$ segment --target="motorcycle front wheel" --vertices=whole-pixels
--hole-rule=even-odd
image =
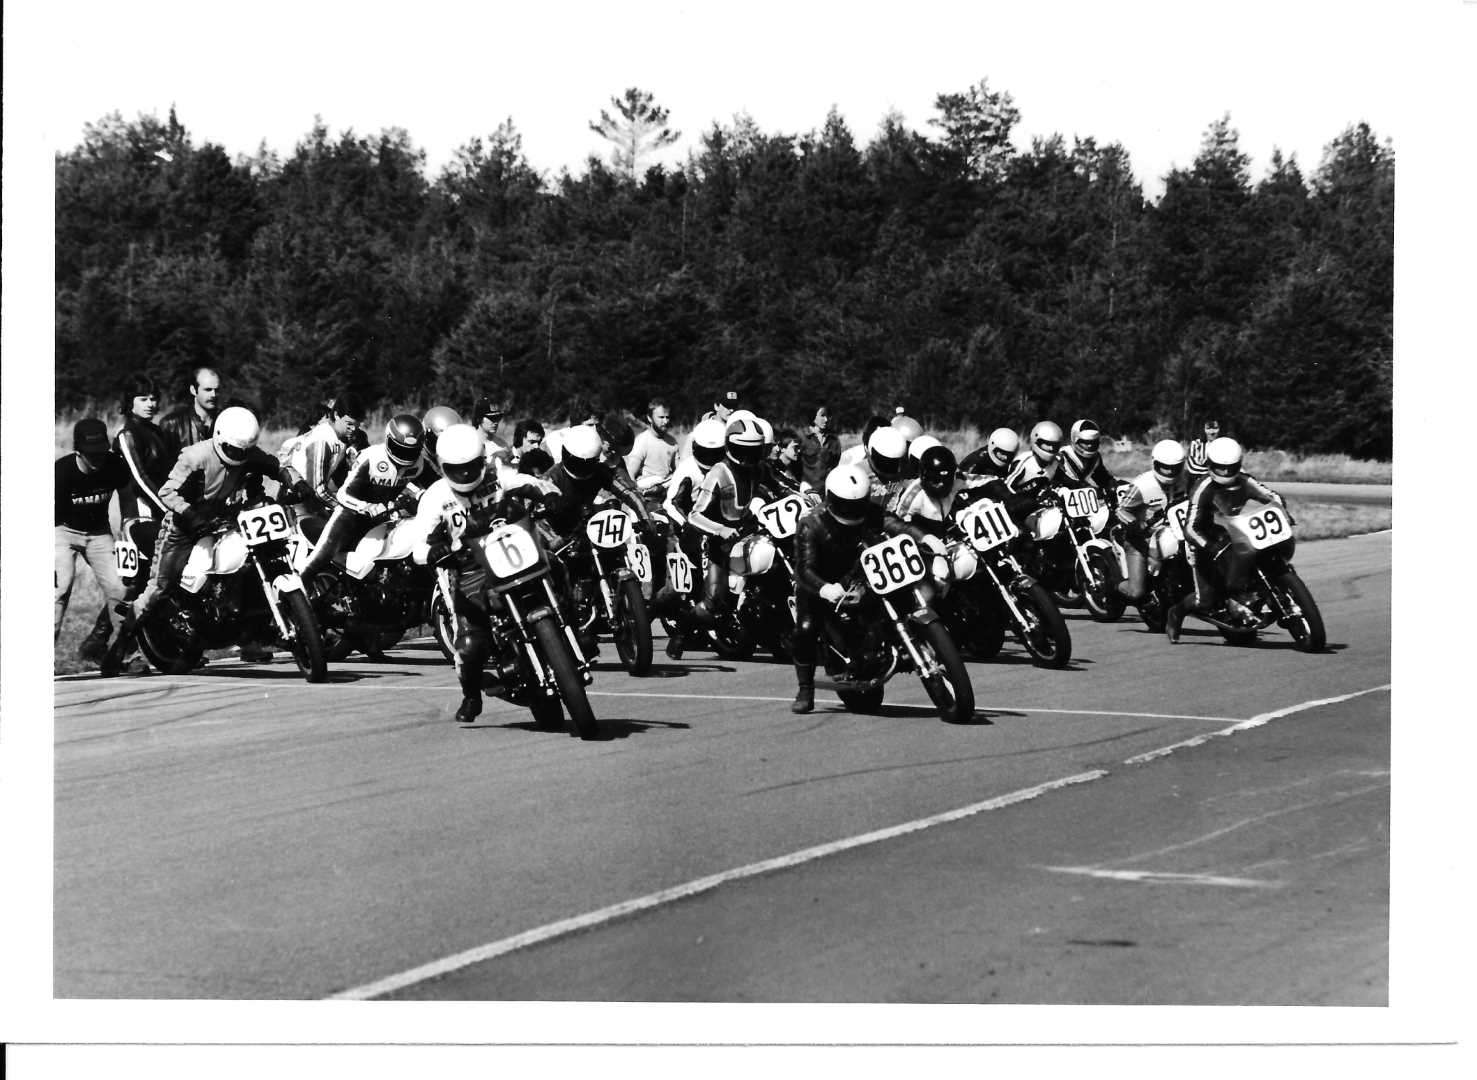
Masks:
[[[641,590],[641,583],[633,577],[620,581],[615,594],[615,625],[613,629],[613,639],[619,657],[629,674],[640,677],[650,672],[652,660],[652,641],[650,619]]]
[[[1028,589],[1016,593],[1016,599],[1025,622],[1017,627],[1017,635],[1038,666],[1063,669],[1071,660],[1072,646],[1070,633],[1064,618],[1052,597],[1042,585],[1035,583]]]
[[[292,638],[286,642],[300,671],[307,682],[316,683],[326,680],[327,664],[318,626],[306,597],[299,591],[290,591],[281,594],[280,599],[283,615],[292,632]]]
[[[438,647],[447,661],[455,664],[456,617],[445,601],[442,592],[438,589],[433,597],[430,615],[432,633]]]
[[[572,733],[586,740],[599,737],[599,726],[588,700],[584,683],[576,665],[572,652],[560,626],[551,618],[544,618],[533,622],[532,627],[541,657],[552,672],[566,711]]]
[[[957,648],[945,625],[941,621],[922,624],[917,644],[925,659],[932,659],[943,669],[933,676],[919,676],[941,718],[948,723],[961,723],[972,719],[974,711],[974,696],[971,682]]]
[[[172,596],[165,596],[148,618],[139,623],[137,635],[139,647],[150,664],[164,674],[173,675],[187,674],[197,666],[203,651],[185,613]]]
[[[1320,611],[1310,591],[1295,570],[1290,569],[1275,582],[1276,588],[1281,592],[1284,606],[1289,609],[1289,618],[1283,623],[1293,637],[1295,646],[1301,652],[1314,653],[1322,651],[1326,644],[1326,633]]]
[[[1116,589],[1119,578],[1118,568],[1110,553],[1095,549],[1086,556],[1091,572],[1091,580],[1080,581],[1084,602],[1092,619],[1101,622],[1115,622],[1125,612],[1126,600]]]

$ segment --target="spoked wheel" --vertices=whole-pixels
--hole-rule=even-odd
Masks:
[[[633,577],[619,582],[619,588],[615,593],[615,625],[613,629],[613,639],[620,660],[632,676],[642,676],[650,671],[652,660],[651,622],[641,590],[641,583]]]
[[[599,736],[599,726],[588,700],[585,686],[561,627],[551,617],[536,620],[532,625],[541,656],[551,669],[573,733],[584,739],[593,739]]]
[[[307,598],[299,590],[281,593],[280,599],[283,615],[292,635],[286,642],[300,671],[308,683],[324,682],[327,672],[327,663],[318,627]]]
[[[974,696],[971,682],[955,644],[943,622],[930,622],[920,627],[918,646],[925,661],[932,661],[940,670],[932,675],[922,675],[922,682],[941,718],[948,723],[958,723],[970,720],[974,712]]]
[[[448,661],[455,663],[456,617],[447,604],[442,592],[439,588],[434,592],[430,612],[430,622],[433,636],[439,649]]]
[[[187,674],[196,667],[203,653],[203,649],[186,613],[171,596],[165,596],[146,620],[140,621],[137,634],[139,648],[151,665],[164,674],[175,675]]]
[[[1057,668],[1064,668],[1071,659],[1072,645],[1068,627],[1055,602],[1043,586],[1038,583],[1014,594],[1025,623],[1016,629],[1017,635],[1038,666]]]
[[[1088,554],[1087,559],[1091,572],[1091,580],[1082,581],[1083,599],[1091,617],[1098,622],[1112,622],[1122,616],[1126,606],[1126,600],[1117,590],[1117,583],[1120,577],[1117,565],[1109,553],[1095,549]]]
[[[1276,583],[1277,588],[1282,591],[1284,603],[1289,610],[1289,618],[1283,623],[1293,637],[1296,648],[1300,651],[1313,653],[1322,651],[1326,645],[1326,634],[1320,610],[1306,585],[1294,570],[1289,569]]]

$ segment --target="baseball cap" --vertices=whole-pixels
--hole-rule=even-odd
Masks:
[[[509,410],[506,402],[499,398],[484,396],[478,400],[473,415],[478,419],[488,415],[505,415]]]
[[[734,390],[727,390],[717,399],[717,403],[722,405],[730,409],[736,409],[740,407],[740,395],[738,391]]]
[[[87,454],[101,454],[109,451],[109,442],[106,424],[99,418],[89,417],[80,420],[75,424],[73,434],[73,447],[76,452]]]

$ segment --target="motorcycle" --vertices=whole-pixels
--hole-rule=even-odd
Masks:
[[[535,513],[524,513],[514,519],[494,518],[483,535],[455,540],[454,550],[466,544],[487,576],[487,591],[497,598],[489,607],[492,647],[486,666],[509,700],[529,707],[539,727],[558,727],[566,715],[572,733],[585,740],[597,737],[600,729],[585,688],[593,679],[589,663],[581,651],[575,632],[564,617],[553,583],[551,559],[534,525]]]
[[[1127,601],[1115,588],[1126,572],[1126,558],[1107,528],[1110,512],[1095,488],[1056,487],[1043,490],[1040,509],[1028,518],[1036,546],[1026,568],[1067,605],[1084,604],[1094,621],[1111,622],[1122,616]]]
[[[959,644],[982,660],[997,656],[1008,628],[1040,667],[1064,668],[1071,660],[1072,644],[1068,626],[1050,592],[1026,572],[1014,551],[1029,542],[1001,502],[983,498],[956,512],[950,532],[949,556],[956,584],[939,602],[939,609]]]
[[[575,533],[551,554],[569,587],[566,593],[574,603],[573,619],[578,633],[611,635],[622,664],[633,677],[648,674],[652,661],[652,641],[650,620],[642,593],[642,584],[631,564],[645,561],[649,575],[649,550],[636,533],[634,516],[619,506],[609,506],[595,511],[586,521],[584,535]]]
[[[194,670],[206,648],[224,648],[246,637],[278,641],[292,656],[308,683],[326,679],[327,665],[319,628],[292,559],[291,540],[295,530],[288,513],[278,503],[267,501],[245,507],[194,543],[177,587],[169,591],[137,629],[139,647],[152,666],[167,674],[181,674]]]
[[[927,602],[920,587],[928,575],[928,565],[915,540],[904,533],[863,548],[833,617],[824,618],[819,648],[827,680],[816,679],[815,688],[834,691],[849,710],[860,713],[875,713],[881,708],[885,683],[898,672],[911,671],[917,673],[941,718],[948,722],[964,722],[974,715],[973,689],[957,648],[945,624]]]
[[[1188,519],[1188,501],[1183,499],[1166,507],[1164,520],[1155,527],[1148,539],[1150,566],[1147,595],[1139,606],[1140,617],[1148,629],[1155,633],[1162,633],[1165,628],[1168,610],[1181,598],[1194,591],[1193,572],[1184,555],[1184,526]]]
[[[1326,646],[1326,633],[1320,610],[1310,591],[1291,564],[1295,545],[1295,523],[1286,509],[1275,504],[1257,504],[1256,508],[1244,508],[1241,513],[1227,517],[1217,515],[1216,522],[1225,528],[1229,539],[1210,556],[1218,565],[1224,562],[1234,542],[1254,551],[1245,615],[1229,610],[1191,614],[1215,627],[1230,644],[1246,644],[1256,640],[1260,632],[1275,624],[1289,631],[1297,650],[1315,654]],[[1187,502],[1171,507],[1170,518],[1182,538],[1188,515]],[[1193,583],[1173,597],[1175,601],[1192,591]]]
[[[800,494],[787,494],[768,503],[756,500],[752,515],[762,531],[754,531],[731,545],[729,560],[729,586],[734,598],[731,608],[716,615],[714,636],[721,657],[746,658],[760,645],[781,662],[790,662],[796,625],[793,564],[785,549],[792,546],[800,518],[808,508]]]

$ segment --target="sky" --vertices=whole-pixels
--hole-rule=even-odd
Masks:
[[[1276,147],[1313,172],[1327,143],[1358,120],[1399,144],[1403,71],[1394,61],[1430,33],[1411,8],[1384,0],[1252,0],[1216,5],[1120,0],[820,2],[762,0],[723,4],[646,0],[630,4],[568,0],[560,3],[328,2],[263,0],[215,17],[213,5],[156,0],[47,4],[18,0],[7,8],[7,29],[35,41],[42,90],[35,113],[41,139],[59,151],[80,143],[85,125],[111,112],[166,116],[171,105],[197,142],[216,141],[234,155],[266,145],[286,155],[320,115],[333,133],[405,128],[435,174],[459,146],[512,117],[531,165],[551,176],[610,150],[587,126],[626,87],[639,85],[667,107],[683,139],[659,159],[680,165],[705,131],[747,112],[765,132],[801,134],[820,127],[834,105],[864,145],[891,109],[917,130],[928,131],[936,94],[963,91],[981,79],[1012,96],[1021,115],[1015,143],[1056,133],[1124,144],[1148,196],[1157,197],[1168,169],[1190,166],[1207,126],[1228,112],[1258,179]]]

